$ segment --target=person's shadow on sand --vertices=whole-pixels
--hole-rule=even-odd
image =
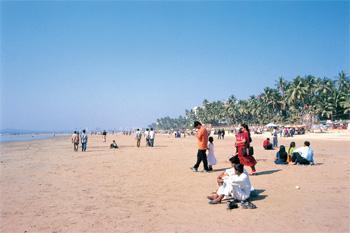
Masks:
[[[273,169],[275,170],[270,170],[258,172],[255,173],[255,175],[264,175],[273,174],[273,173],[281,171],[281,169]]]
[[[255,190],[251,192],[249,199],[249,201],[256,201],[265,199],[268,196],[266,195],[261,195],[261,193],[262,193],[266,190],[264,189],[255,189]]]

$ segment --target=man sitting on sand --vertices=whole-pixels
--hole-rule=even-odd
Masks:
[[[227,177],[227,178],[223,180],[222,184],[219,188],[216,193],[211,196],[208,196],[208,199],[210,199],[209,204],[216,204],[221,203],[222,199],[226,196],[231,196],[236,200],[240,201],[244,201],[248,199],[250,197],[251,189],[251,184],[248,175],[244,173],[244,166],[241,164],[235,164],[234,167],[235,174]]]
[[[314,155],[313,150],[310,146],[310,142],[309,141],[305,141],[304,143],[304,147],[302,147],[298,148],[293,151],[292,159],[292,163],[293,161],[295,166],[297,164],[308,165],[314,165],[315,163],[313,157]]]
[[[270,138],[265,138],[267,139],[263,141],[263,146],[265,150],[272,150],[273,148],[271,141],[270,143]]]
[[[110,144],[110,149],[115,149],[119,148],[115,140],[114,139],[111,145]]]

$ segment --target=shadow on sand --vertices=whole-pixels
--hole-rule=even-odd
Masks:
[[[268,196],[266,195],[261,195],[261,193],[262,193],[266,190],[264,189],[256,189],[252,192],[251,193],[251,194],[249,198],[249,201],[256,201],[265,199]]]
[[[227,168],[213,169],[211,172],[211,173],[225,171],[226,169],[233,168],[231,167],[225,167]]]
[[[273,169],[275,170],[270,170],[258,172],[255,173],[255,175],[264,175],[273,174],[273,173],[281,171],[281,169]]]

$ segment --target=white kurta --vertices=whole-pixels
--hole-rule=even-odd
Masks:
[[[216,165],[217,161],[214,154],[214,144],[209,142],[208,145],[208,153],[207,158],[209,166],[210,165]]]
[[[238,176],[239,175],[226,176],[228,177],[224,179],[224,183],[219,188],[217,192],[218,195],[232,196],[234,198],[241,201],[246,199],[249,198],[251,190],[251,185],[248,174],[243,173],[242,174]]]

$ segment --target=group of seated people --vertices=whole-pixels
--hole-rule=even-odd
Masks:
[[[310,142],[305,140],[304,145],[305,146],[296,149],[296,145],[295,142],[291,142],[289,149],[286,152],[285,146],[281,145],[279,150],[276,154],[275,164],[287,164],[291,162],[295,164],[309,165],[313,165],[315,164],[314,159],[314,154],[313,150],[310,146]]]
[[[232,198],[238,201],[245,201],[249,198],[251,193],[254,189],[250,182],[248,172],[244,168],[244,167],[240,162],[238,156],[234,156],[229,159],[230,163],[231,161],[232,168],[226,170],[217,177],[217,182],[218,186],[219,186],[217,190],[207,197],[209,200],[209,204],[216,204],[220,203],[225,197]]]

